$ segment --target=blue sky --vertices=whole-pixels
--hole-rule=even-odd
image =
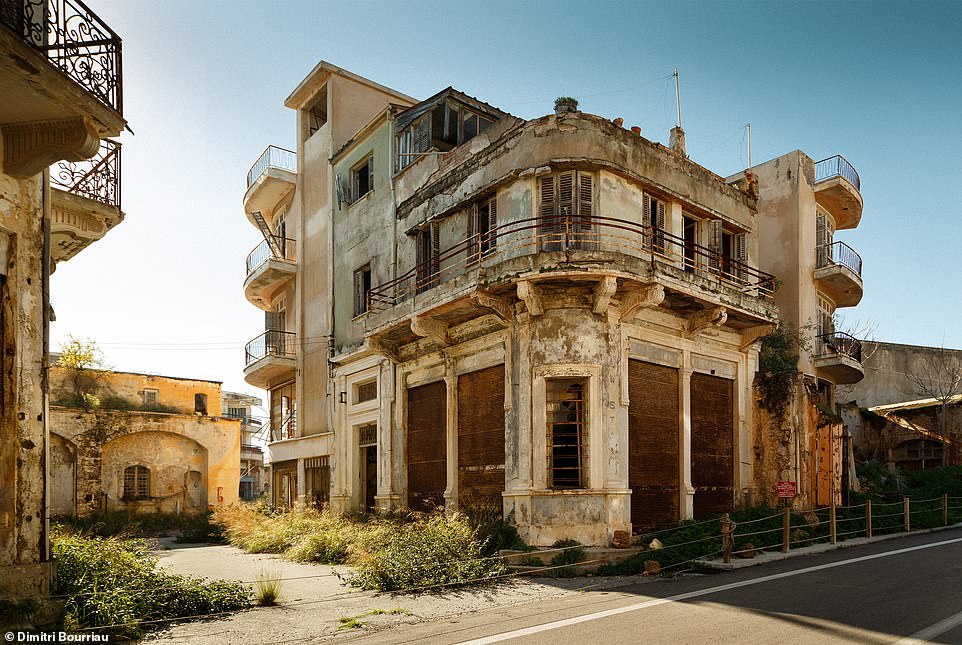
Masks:
[[[582,110],[641,126],[647,138],[665,142],[676,115],[671,71],[680,69],[683,117],[691,158],[723,176],[742,170],[747,162],[744,123],[752,122],[752,158],[757,163],[799,148],[816,160],[842,153],[860,173],[865,207],[860,228],[837,235],[863,256],[864,300],[845,315],[875,324],[877,340],[962,347],[962,328],[955,321],[962,290],[955,270],[961,240],[962,120],[957,116],[962,100],[962,3],[892,2],[631,2],[271,2],[90,0],[89,4],[124,40],[125,114],[135,135],[123,135],[123,206],[128,218],[105,238],[57,269],[51,282],[58,321],[51,328],[54,348],[69,333],[98,340],[114,368],[222,380],[228,389],[258,393],[243,382],[243,344],[262,330],[262,314],[243,297],[244,260],[260,236],[242,214],[246,172],[267,144],[294,147],[294,114],[281,104],[320,58],[421,99],[450,85],[526,119],[548,113],[559,95],[579,96]]]

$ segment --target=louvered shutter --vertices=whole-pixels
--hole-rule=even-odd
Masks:
[[[825,266],[831,262],[831,247],[830,249],[831,235],[826,216],[818,213],[816,223],[817,268]]]
[[[565,225],[567,219],[574,215],[574,172],[565,172],[558,175],[558,212],[562,219],[562,225]]]
[[[356,317],[365,311],[363,301],[364,297],[363,292],[363,280],[362,271],[354,271],[354,316]]]
[[[349,199],[346,193],[346,187],[343,180],[341,174],[335,174],[336,188],[336,194],[339,208],[343,203],[349,201]]]
[[[665,249],[666,214],[664,202],[657,200],[657,211],[654,223],[655,229],[655,240],[656,250],[663,253]]]
[[[416,134],[415,136],[416,142],[414,151],[420,153],[427,152],[430,148],[431,133],[430,132],[431,123],[429,114],[422,118],[416,127]]]
[[[279,313],[274,311],[265,311],[265,330],[279,330]]]
[[[368,159],[368,165],[367,163],[368,173],[368,190],[369,192],[374,190],[374,157],[372,154]]]
[[[744,280],[748,278],[746,269],[747,269],[748,252],[747,249],[747,233],[740,233],[733,236],[734,258],[737,262],[735,266],[735,274],[740,280]]]
[[[560,249],[558,234],[561,229],[561,222],[558,209],[558,202],[556,198],[556,175],[548,175],[540,178],[540,200],[539,213],[541,220],[539,224],[542,250],[553,251]]]
[[[488,201],[488,208],[487,215],[488,219],[487,234],[487,247],[489,252],[493,251],[496,247],[497,241],[497,228],[498,224],[497,211],[497,194]]]
[[[647,194],[643,194],[643,220],[642,224],[644,232],[643,235],[643,246],[646,250],[650,248],[652,237],[652,232],[650,228],[651,224],[651,197]]]
[[[426,230],[421,230],[417,232],[415,239],[416,253],[416,282],[415,289],[418,294],[426,288],[426,278],[428,274],[429,246],[427,239],[429,232]]]
[[[482,242],[480,238],[483,230],[482,226],[476,226],[480,218],[479,205],[475,204],[467,211],[467,253],[469,262],[473,262],[477,260],[479,256]]]
[[[579,231],[589,231],[592,229],[593,205],[593,176],[589,173],[578,173],[578,219],[579,223],[578,228]]]
[[[431,258],[432,286],[437,283],[437,275],[439,272],[440,267],[439,238],[439,223],[432,223],[430,226]]]
[[[719,220],[710,220],[707,222],[709,238],[708,242],[709,254],[708,262],[709,266],[712,270],[717,272],[720,268],[720,262],[722,246],[722,222]]]

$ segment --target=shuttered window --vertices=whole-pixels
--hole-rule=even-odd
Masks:
[[[475,205],[468,214],[468,235],[469,245],[468,252],[470,261],[474,262],[495,250],[497,245],[497,196],[492,196]]]
[[[446,384],[442,381],[407,389],[407,467],[408,505],[412,510],[429,511],[444,504],[444,493],[446,486],[446,406]]]
[[[458,484],[459,504],[464,508],[490,511],[500,515],[502,510],[502,494],[505,488],[505,412],[504,407],[505,373],[503,364],[458,376]]]
[[[124,474],[124,489],[123,498],[126,500],[141,500],[149,498],[149,469],[144,466],[136,465],[125,467]]]
[[[360,199],[374,189],[374,157],[371,155],[363,162],[351,169],[351,192],[350,196],[346,201],[353,203]]]
[[[583,379],[553,379],[546,382],[547,428],[547,484],[549,488],[560,489],[586,488],[588,484],[588,419],[587,382]]]
[[[721,220],[709,220],[707,222],[709,255],[708,262],[709,268],[714,272],[721,271],[722,241],[723,232]]]
[[[695,488],[694,505],[694,519],[705,519],[731,510],[734,499],[734,452],[733,381],[715,376],[694,372],[690,381],[691,431],[691,484]]]
[[[654,244],[654,251],[663,253],[665,250],[665,237],[667,221],[666,218],[666,206],[665,202],[646,193],[643,197],[644,220],[643,225],[650,228],[651,233],[650,244]]]
[[[591,219],[594,215],[594,206],[593,173],[578,171],[568,171],[539,177],[539,192],[540,198],[539,213],[541,220],[539,224],[543,250],[560,250],[565,242],[572,246],[584,245],[589,239],[583,234],[592,230]]]
[[[416,233],[416,292],[420,293],[438,284],[438,275],[440,270],[439,227],[437,223],[431,223]]]
[[[369,299],[371,288],[371,279],[372,273],[370,264],[367,264],[354,272],[354,304],[353,313],[354,317],[360,316],[368,311]]]
[[[833,261],[831,252],[832,250],[831,246],[833,237],[833,233],[827,215],[818,212],[816,222],[816,239],[817,267],[825,267]]]

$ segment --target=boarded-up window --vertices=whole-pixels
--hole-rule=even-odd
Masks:
[[[444,492],[446,485],[446,384],[442,381],[408,389],[407,398],[407,411],[408,505],[412,510],[427,511],[444,504]]]
[[[547,483],[549,488],[562,489],[585,488],[588,484],[588,412],[587,397],[588,391],[586,379],[553,379],[546,382],[547,428]]]
[[[694,504],[694,519],[703,519],[732,510],[734,495],[734,444],[733,409],[733,381],[710,375],[695,373],[691,378],[691,481],[695,489]]]
[[[149,469],[144,466],[136,465],[125,467],[124,474],[124,488],[123,499],[128,500],[141,500],[149,498]]]
[[[679,379],[677,369],[631,359],[628,364],[629,393],[628,450],[629,457],[628,474],[631,491],[631,519],[633,531],[638,532],[676,523],[679,518]]]
[[[458,380],[458,484],[459,504],[464,508],[492,510],[500,515],[502,508],[502,495],[505,485],[505,422],[504,399],[505,377],[504,366],[501,365],[461,375]]]

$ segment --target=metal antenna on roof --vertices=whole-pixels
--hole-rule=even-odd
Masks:
[[[752,166],[751,155],[751,125],[749,121],[746,126],[747,128],[747,133],[748,155],[748,170],[751,170]]]
[[[681,113],[680,96],[679,79],[679,75],[676,67],[673,74],[675,79],[676,91],[677,119],[677,127],[680,128],[682,127]]]

